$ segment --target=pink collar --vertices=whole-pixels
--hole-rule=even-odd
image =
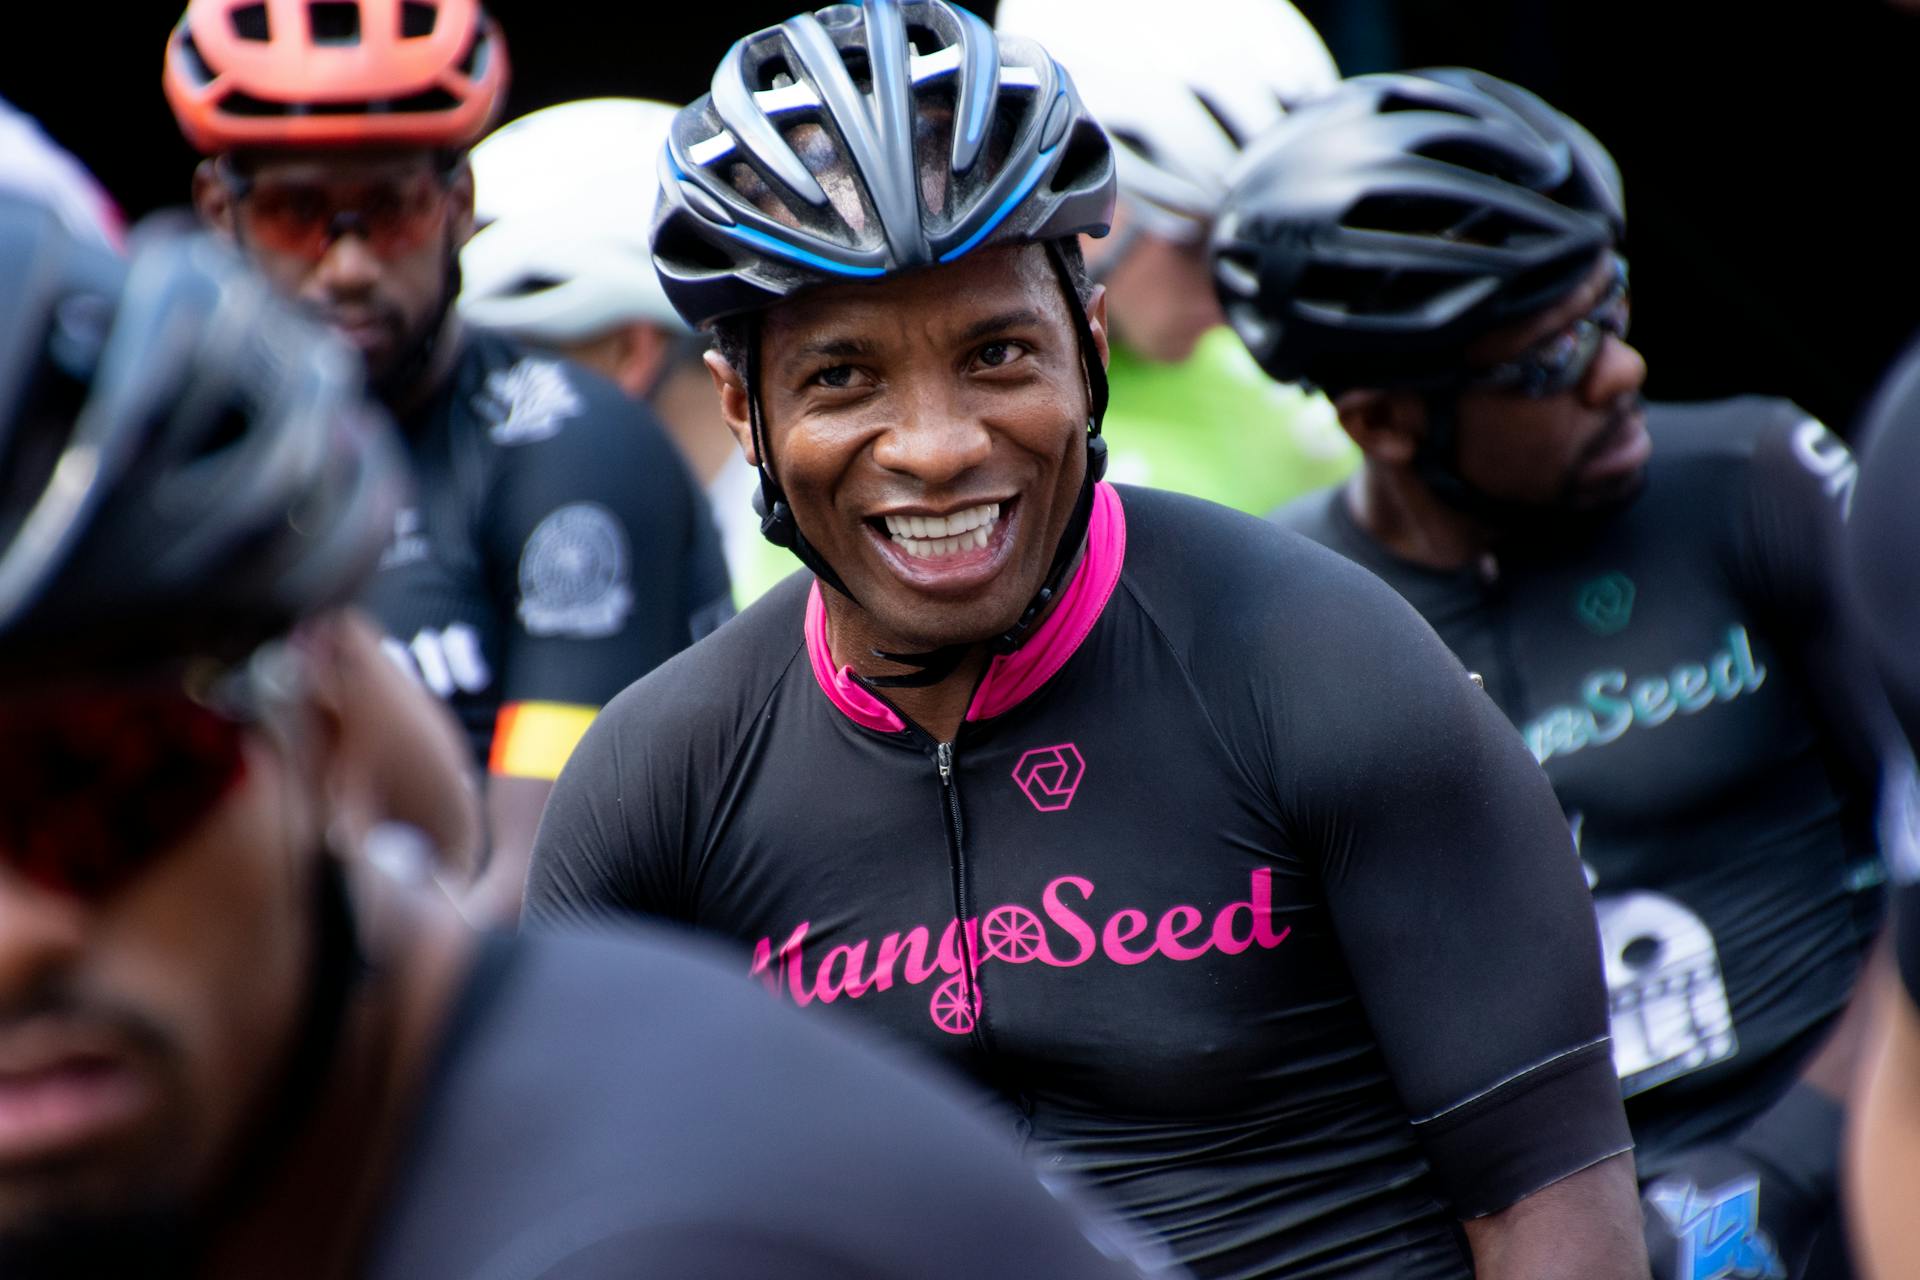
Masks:
[[[1041,688],[1079,648],[1096,623],[1116,587],[1124,562],[1126,531],[1121,498],[1110,484],[1098,484],[1089,525],[1086,553],[1060,601],[1026,643],[1014,653],[993,657],[965,717],[974,722],[1004,714]],[[804,627],[808,656],[816,681],[832,703],[856,723],[879,732],[902,732],[906,726],[894,710],[858,683],[849,667],[835,669],[827,637],[826,613],[818,581],[810,589]]]

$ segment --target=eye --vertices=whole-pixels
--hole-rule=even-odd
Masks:
[[[853,386],[857,371],[852,365],[843,364],[826,367],[816,372],[808,378],[808,384],[820,386],[829,389],[847,389]]]
[[[1013,363],[1026,353],[1027,349],[1024,344],[1010,340],[991,342],[981,347],[976,354],[977,363],[988,368],[1002,368]]]

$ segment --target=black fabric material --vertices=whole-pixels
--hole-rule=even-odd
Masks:
[[[472,330],[444,390],[405,426],[419,500],[398,528],[363,601],[463,723],[478,761],[486,762],[502,704],[536,701],[599,707],[634,680],[731,616],[730,592],[720,541],[705,499],[664,430],[644,407],[579,366],[528,352],[498,335]]]
[[[1448,1196],[1412,1123],[1510,1080],[1521,1099],[1529,1069],[1603,1036],[1606,1016],[1591,907],[1548,785],[1497,711],[1401,599],[1339,558],[1253,519],[1191,498],[1121,487],[1128,549],[1117,587],[1087,638],[1044,686],[1001,715],[964,724],[946,756],[921,732],[864,729],[831,704],[803,648],[804,579],[780,586],[706,643],[669,663],[608,706],[555,790],[535,853],[528,908],[533,920],[668,916],[734,940],[742,969],[819,1017],[859,1020],[967,1072],[997,1092],[1006,1122],[1046,1159],[1083,1176],[1203,1277],[1467,1277],[1471,1272]],[[1517,1160],[1489,1163],[1469,1190],[1476,1207],[1499,1207],[1622,1148],[1628,1140],[1617,1094],[1605,1089],[1556,1131],[1517,1129]],[[963,954],[972,951],[980,1008],[967,1018]]]
[[[1515,1189],[1536,1190],[1566,1176],[1562,1153],[1570,1149],[1595,1152],[1595,1162],[1631,1149],[1619,1122],[1617,1079],[1612,1070],[1609,1042],[1602,1039],[1534,1068],[1515,1080],[1440,1115],[1421,1120],[1417,1126],[1422,1144],[1459,1217],[1472,1219],[1496,1212],[1512,1203]]]
[[[1735,1133],[1781,1094],[1849,996],[1881,904],[1871,806],[1886,715],[1841,609],[1833,564],[1852,473],[1843,443],[1793,405],[1760,398],[1648,408],[1654,451],[1642,496],[1612,517],[1560,543],[1532,538],[1486,564],[1446,573],[1395,560],[1357,527],[1337,491],[1309,496],[1275,518],[1350,557],[1402,592],[1486,687],[1541,761],[1573,826],[1594,885],[1612,989],[1614,1050],[1643,1162]]]
[[[684,937],[637,930],[622,936],[534,936],[492,945],[471,980],[362,1274],[369,1280],[467,1280],[482,1276],[617,1280],[633,1277],[846,1277],[850,1280],[972,1280],[983,1275],[1098,1280],[1176,1280],[1147,1249],[1067,1189],[1046,1186],[951,1086],[904,1067],[853,1036],[835,1036],[771,1002]]]

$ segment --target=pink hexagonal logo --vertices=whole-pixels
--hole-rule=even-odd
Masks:
[[[1069,807],[1085,772],[1085,761],[1074,744],[1068,743],[1030,750],[1021,756],[1012,773],[1013,779],[1037,810],[1044,812],[1063,811]]]

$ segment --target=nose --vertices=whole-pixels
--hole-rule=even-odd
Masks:
[[[985,425],[943,396],[925,394],[915,397],[903,397],[900,415],[876,438],[871,451],[876,464],[892,472],[911,477],[931,490],[953,482],[970,470],[985,463],[992,452],[992,438]]]
[[[381,263],[363,235],[355,230],[337,236],[329,246],[310,278],[328,298],[334,298],[364,294],[372,290],[381,278]]]
[[[1597,410],[1605,408],[1624,398],[1638,395],[1644,383],[1647,371],[1645,361],[1636,348],[1620,337],[1609,333],[1580,387],[1580,399],[1586,407]]]
[[[0,863],[0,1007],[4,1007],[78,959],[85,947],[88,907],[80,899],[36,887]]]

